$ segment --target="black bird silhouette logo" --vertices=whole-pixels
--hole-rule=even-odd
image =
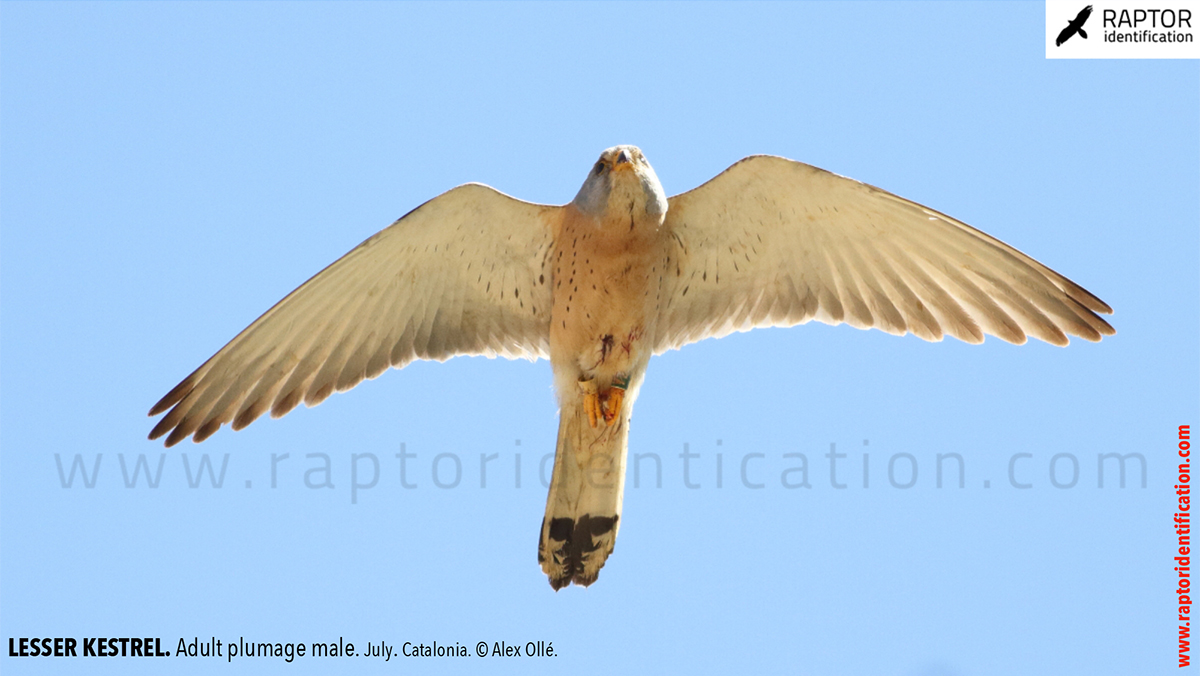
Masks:
[[[1082,9],[1078,14],[1058,35],[1056,41],[1056,46],[1060,46],[1077,33],[1084,39],[1088,37],[1086,32],[1083,30],[1083,26],[1090,16],[1093,10],[1093,6],[1089,5]]]

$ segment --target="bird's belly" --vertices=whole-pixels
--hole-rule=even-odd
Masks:
[[[556,284],[551,312],[550,350],[552,363],[556,369],[567,367],[577,369],[580,377],[608,379],[618,374],[629,375],[651,355],[645,339],[652,329],[652,318],[647,308],[652,308],[658,286],[646,272],[623,264],[616,273],[591,267],[565,279],[561,288]]]

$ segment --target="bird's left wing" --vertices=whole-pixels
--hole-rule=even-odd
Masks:
[[[744,159],[699,188],[670,198],[665,223],[676,249],[667,266],[654,347],[656,354],[706,338],[767,326],[790,326],[814,319],[831,324],[847,323],[859,328],[875,327],[897,335],[910,332],[926,340],[939,340],[947,333],[972,344],[982,342],[985,332],[1019,345],[1030,335],[1057,345],[1066,345],[1068,334],[1094,341],[1115,332],[1097,313],[1112,313],[1106,304],[1076,284],[1010,246],[955,219],[872,186],[780,157],[757,156]]]
[[[281,417],[302,401],[311,406],[391,367],[400,368],[414,359],[444,360],[459,354],[535,358],[548,355],[550,296],[547,274],[542,270],[555,233],[557,207],[524,203],[483,185],[468,183],[428,201],[334,262],[271,308],[159,401],[150,411],[151,416],[170,410],[151,431],[151,440],[166,434],[168,447],[192,434],[198,443],[229,421],[239,430],[267,411]]]

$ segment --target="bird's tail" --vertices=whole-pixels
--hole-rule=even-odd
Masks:
[[[621,511],[630,415],[636,393],[636,385],[628,391],[619,414],[610,427],[601,417],[593,429],[584,408],[582,393],[571,387],[560,392],[560,423],[554,467],[545,514],[540,533],[538,560],[555,591],[572,583],[586,586],[594,582],[614,547]]]

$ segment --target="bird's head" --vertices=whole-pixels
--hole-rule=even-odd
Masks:
[[[637,216],[643,213],[661,218],[667,211],[667,198],[655,173],[640,150],[636,146],[624,145],[606,149],[589,172],[588,176],[573,202],[580,211],[597,217],[609,214],[630,214]]]

